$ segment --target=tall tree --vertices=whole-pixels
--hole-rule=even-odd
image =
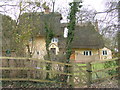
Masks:
[[[15,45],[17,46],[16,51],[17,56],[25,56],[32,57],[32,56],[34,52],[35,51],[30,51],[35,49],[33,49],[33,40],[31,40],[31,46],[28,44],[30,44],[29,40],[32,39],[33,39],[33,38],[38,32],[38,28],[36,28],[36,25],[40,24],[39,22],[39,18],[37,18],[38,16],[37,17],[35,16],[38,9],[41,9],[41,2],[26,2],[26,3],[22,1],[20,1],[19,3],[18,1],[18,6],[17,6],[19,9],[19,13],[16,19],[16,27],[14,29],[14,33]],[[23,51],[27,51],[23,53],[22,53]]]
[[[70,58],[72,51],[71,44],[74,38],[74,33],[76,22],[76,14],[78,11],[80,7],[81,9],[82,5],[79,4],[82,2],[76,2],[74,1],[68,5],[70,5],[70,12],[68,16],[69,22],[67,27],[68,29],[68,34],[66,44],[66,63],[70,63]],[[65,66],[65,72],[67,73],[71,72],[70,71],[68,66]],[[67,80],[68,76],[65,76],[64,79],[65,82],[67,82]]]
[[[80,11],[81,12],[78,12],[76,16],[78,16],[76,18],[76,22],[82,24],[82,23],[91,22],[95,22],[96,11],[93,9],[89,9],[89,7],[82,7]]]
[[[70,59],[69,61],[71,54],[72,50],[71,49],[71,44],[74,38],[74,33],[76,22],[76,14],[78,11],[80,7],[81,9],[82,5],[78,5],[81,3],[79,2],[75,2],[75,1],[71,3],[70,4],[70,12],[68,16],[69,22],[67,27],[68,29],[68,34],[66,44],[66,57],[67,61],[65,62],[69,63]]]
[[[116,40],[117,42],[116,35],[118,28],[118,17],[117,19],[118,15],[117,10],[119,9],[118,5],[118,1],[120,0],[106,0],[105,3],[105,8],[103,12],[96,12],[96,15],[98,15],[102,14],[102,18],[100,18],[98,19],[99,25],[100,29],[99,27],[100,30],[99,30],[102,36],[103,35],[104,36],[106,40],[105,39],[105,43],[112,49],[115,49],[116,47],[116,43],[117,45]],[[106,42],[107,39],[109,41]]]
[[[14,28],[16,23],[14,19],[13,21],[12,18],[8,16],[4,15],[1,14],[2,18],[2,50],[5,51],[9,50],[10,53],[10,51],[15,49],[14,46],[14,42],[15,44],[13,36]]]

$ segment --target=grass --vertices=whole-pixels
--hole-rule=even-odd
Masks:
[[[102,70],[102,69],[106,69],[106,68],[115,67],[117,64],[116,61],[108,61],[104,63],[95,63],[95,64],[92,64],[92,71],[96,71],[96,70]],[[116,71],[116,69],[110,70],[109,71],[100,71],[100,72],[92,73],[92,78],[94,81],[95,79],[102,78],[112,75],[112,74],[115,74]],[[79,70],[80,67],[79,66],[86,66],[86,64],[77,64],[78,67],[75,68],[75,70]],[[79,72],[76,72],[74,75],[79,75],[81,73],[82,76],[82,71]],[[86,68],[85,67],[81,67],[82,70],[86,70]],[[79,67],[79,68],[78,67]]]
[[[109,74],[104,71],[100,72],[97,72],[92,74],[92,79],[94,80],[95,79],[102,78],[109,75]],[[94,71],[104,69],[104,63],[96,63],[98,64],[93,64],[92,67],[92,71]]]
[[[94,71],[108,68],[117,66],[117,65],[116,61],[108,61],[104,63],[97,63],[92,65],[92,70]],[[104,71],[97,72],[92,74],[92,78],[94,79],[103,78],[117,73],[115,73],[116,71],[116,69],[112,69],[114,70]]]

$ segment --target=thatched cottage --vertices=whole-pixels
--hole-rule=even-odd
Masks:
[[[113,58],[112,57],[112,51],[104,46],[104,42],[101,35],[99,33],[96,27],[90,23],[89,24],[81,25],[76,25],[75,34],[74,39],[72,43],[72,49],[73,51],[71,56],[71,60],[75,60],[75,62],[84,62],[100,60]],[[61,14],[57,13],[52,13],[50,12],[46,14],[42,13],[35,13],[32,18],[34,17],[33,21],[38,23],[36,24],[35,22],[35,28],[39,30],[37,30],[38,35],[35,36],[33,46],[34,47],[33,52],[34,52],[33,57],[36,58],[44,59],[44,57],[46,54],[45,31],[45,23],[47,23],[50,29],[53,30],[54,34],[54,38],[52,39],[50,44],[49,47],[50,51],[56,55],[58,55],[60,52],[65,53],[65,44],[66,38],[63,37],[64,31],[64,29],[66,25],[60,23],[61,18],[62,20]],[[30,16],[32,14],[26,14],[26,17]]]
[[[94,28],[97,26],[95,26],[90,23],[88,23],[88,24],[80,26],[79,26],[76,28],[75,33],[74,39],[72,43],[73,55],[72,53],[71,59],[73,59],[77,62],[81,62],[94,61],[99,60],[108,59],[112,58],[112,54],[111,50],[110,50],[104,46],[104,42],[101,35],[99,33],[97,29],[98,28]]]
[[[48,26],[50,30],[52,30],[54,37],[51,41],[52,42],[49,46],[49,49],[56,54],[59,52],[58,43],[58,38],[60,38],[63,34],[64,28],[60,25],[62,25],[60,22],[60,21],[62,18],[61,14],[55,12],[55,13],[50,12],[48,13],[40,13],[36,12],[38,13],[24,13],[21,17],[21,24],[25,24],[26,22],[30,24],[32,29],[36,28],[35,29],[34,31],[33,31],[35,35],[33,35],[33,39],[32,37],[30,41],[31,52],[33,53],[32,57],[35,58],[45,59],[44,58],[44,57],[46,54],[46,42],[45,39],[46,41],[45,37],[46,39],[45,35],[46,37],[45,33],[46,35],[45,31],[46,33],[45,28],[45,24],[47,24],[47,26]],[[27,20],[23,19],[26,18],[29,17],[29,19]],[[55,47],[56,49],[56,50],[54,49]]]

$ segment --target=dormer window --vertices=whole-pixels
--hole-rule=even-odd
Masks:
[[[54,38],[50,41],[53,43],[58,43],[58,38]]]

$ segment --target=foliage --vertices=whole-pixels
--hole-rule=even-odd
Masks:
[[[66,44],[66,57],[67,61],[65,62],[69,62],[70,60],[69,59],[72,51],[71,48],[71,44],[73,40],[74,36],[75,25],[76,19],[76,13],[79,11],[77,10],[83,6],[79,5],[79,3],[77,2],[73,2],[71,3],[70,4],[71,8],[70,6],[70,13],[68,17],[69,21],[67,28],[68,28],[68,34]]]
[[[49,47],[50,42],[51,44],[51,39],[52,39],[54,35],[52,29],[51,31],[50,26],[49,28],[46,22],[45,23],[45,35],[46,39],[45,37],[46,46],[47,56],[48,60],[51,60],[50,56]],[[49,62],[46,66],[46,70],[50,70],[51,68],[51,64]],[[49,79],[49,73],[47,73],[46,79]]]
[[[43,8],[45,9],[49,9],[49,6],[46,5],[46,3],[45,1],[42,5]]]
[[[6,51],[7,50],[14,50],[14,44],[13,46],[14,41],[13,37],[14,29],[16,22],[14,20],[13,21],[11,17],[4,15],[2,15],[2,30],[3,28],[2,33],[2,42],[3,46],[2,44],[2,49]]]
[[[68,34],[66,44],[66,63],[69,63],[70,61],[70,57],[72,52],[71,45],[72,42],[74,37],[74,33],[76,20],[76,13],[79,11],[77,10],[83,6],[79,5],[79,3],[77,2],[73,2],[69,4],[70,6],[70,12],[68,16],[69,22],[67,27],[68,29]],[[70,73],[70,69],[69,71],[70,67],[66,66],[65,65],[64,69],[66,73]],[[68,76],[64,76],[64,81],[67,82],[67,80]]]
[[[18,18],[16,20],[16,24],[14,28],[14,32],[13,34],[14,40],[12,40],[16,43],[13,44],[15,48],[16,54],[18,56],[23,56],[32,57],[32,56],[34,53],[34,51],[32,51],[34,47],[33,48],[34,36],[35,38],[39,31],[39,28],[36,26],[40,25],[40,21],[38,17],[34,16],[36,15],[36,11],[41,8],[41,2],[29,2],[25,3],[22,1],[21,0],[18,4],[20,5],[18,5],[19,9]],[[30,13],[23,13],[27,11],[28,12],[32,12]],[[31,46],[29,45],[30,41],[31,39]]]
[[[50,28],[50,26],[49,28],[46,22],[45,24],[45,34],[46,40],[45,38],[46,42],[46,49],[48,58],[50,61],[50,56],[49,47],[50,42],[51,44],[51,40],[54,36],[54,33],[53,32]]]
[[[92,78],[93,80],[96,79],[101,78],[105,76],[109,76],[108,75],[106,72],[102,71],[101,72],[97,72],[92,74]],[[104,69],[104,64],[102,63],[95,63],[97,64],[93,64],[92,67],[92,71],[100,70]]]
[[[31,57],[32,55],[31,51],[30,50],[29,41],[32,37],[33,40],[34,35],[35,37],[38,32],[37,31],[38,29],[36,27],[36,22],[38,25],[38,21],[37,23],[38,19],[35,23],[34,19],[36,18],[33,13],[31,16],[25,17],[28,15],[23,14],[25,15],[22,15],[24,11],[26,11],[28,7],[32,5],[28,5],[27,3],[23,3],[21,0],[18,4],[20,5],[18,5],[19,9],[18,18],[17,17],[16,21],[11,19],[9,16],[5,16],[5,15],[1,18],[3,18],[3,32],[2,34],[4,35],[2,35],[4,47],[2,48],[5,50],[14,50],[16,55],[19,56],[27,56]],[[40,7],[40,3],[35,3],[36,7]],[[27,48],[29,50],[26,50],[26,46]],[[33,12],[35,12],[34,9]],[[33,50],[32,48],[31,50]],[[26,51],[28,52],[25,52]]]
[[[19,19],[19,24],[17,25],[16,26],[14,33],[15,45],[18,47],[16,49],[17,53],[16,51],[17,56],[22,56],[20,55],[25,56],[28,54],[29,58],[30,57],[33,55],[29,52],[32,52],[28,49],[30,49],[29,42],[30,39],[33,39],[34,36],[37,35],[36,30],[37,30],[34,24],[32,23],[34,23],[33,18],[34,20],[34,15],[30,15],[32,16],[24,17],[26,16],[21,16],[20,21]],[[28,51],[26,52],[22,52],[25,51],[25,50],[27,46]],[[21,46],[21,41],[23,43]]]
[[[108,62],[104,63],[104,68],[106,69],[107,68],[114,67],[118,65],[117,61],[106,61]],[[107,72],[109,75],[113,75],[117,73],[117,72],[116,68],[115,71],[113,68],[112,70],[108,70]]]
[[[103,71],[93,73],[92,76],[93,79],[102,78],[104,78],[106,76],[113,75],[117,74],[117,70],[116,69],[106,70],[106,69],[110,68],[115,67],[119,64],[118,63],[117,61],[106,61],[103,63],[98,63],[92,64],[92,71],[96,71],[103,70]],[[104,70],[105,68],[105,72]]]

